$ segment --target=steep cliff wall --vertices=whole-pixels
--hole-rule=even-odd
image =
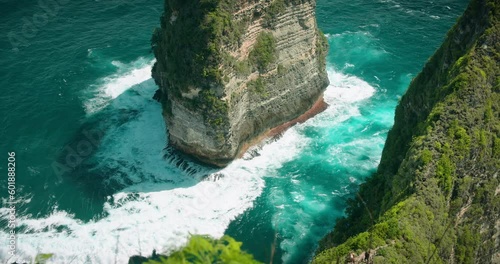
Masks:
[[[323,239],[313,263],[365,263],[365,259],[372,263],[500,263],[500,103],[500,3],[495,0],[472,0],[465,13],[449,33],[444,43],[435,53],[412,83],[396,109],[395,124],[389,134],[378,171],[361,187],[357,197],[349,201],[348,216],[338,221],[334,231]]]
[[[205,162],[222,167],[239,155],[248,146],[271,129],[296,118],[310,109],[321,97],[328,83],[325,67],[327,41],[317,28],[315,17],[315,0],[297,0],[166,0],[164,13],[161,19],[161,26],[153,34],[152,45],[157,61],[153,69],[153,77],[160,88],[157,98],[161,100],[169,132],[170,143],[177,148]]]

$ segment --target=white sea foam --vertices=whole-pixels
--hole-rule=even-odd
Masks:
[[[163,149],[167,142],[165,127],[161,115],[161,106],[151,99],[156,88],[152,79],[135,86],[142,77],[148,65],[125,73],[121,76],[106,78],[107,82],[102,85],[103,90],[110,98],[100,114],[107,120],[113,120],[124,112],[131,113],[132,117],[124,123],[112,124],[102,140],[100,148],[93,158],[100,161],[92,171],[113,171],[114,175],[106,175],[110,181],[125,177],[132,184],[111,196],[104,205],[105,217],[85,223],[55,206],[52,214],[43,218],[34,218],[30,216],[19,216],[18,224],[26,229],[25,234],[18,234],[18,252],[22,258],[29,259],[41,252],[55,254],[50,263],[126,263],[129,257],[135,254],[149,255],[154,248],[159,252],[168,252],[183,246],[190,234],[206,234],[216,237],[222,236],[230,221],[252,206],[264,187],[264,177],[270,175],[272,171],[280,168],[283,163],[296,157],[309,141],[294,130],[290,130],[279,141],[266,145],[259,151],[260,155],[250,160],[237,160],[221,171],[216,172],[200,167],[188,172],[171,165],[175,158],[171,157],[164,158],[165,153]],[[0,258],[7,259],[6,247],[1,247]],[[206,173],[216,173],[220,176],[207,177],[214,180],[203,180]],[[7,241],[7,233],[1,232],[0,239]],[[9,214],[0,214],[3,219]]]
[[[329,128],[334,127],[352,117],[361,115],[359,108],[360,104],[358,103],[373,96],[376,91],[371,85],[357,77],[344,74],[337,71],[332,68],[328,68],[328,73],[330,84],[324,93],[324,100],[330,107],[316,117],[307,121],[305,124],[307,126]]]
[[[112,124],[102,141],[101,146],[94,158],[100,161],[94,171],[113,171],[114,175],[108,175],[110,180],[119,180],[125,176],[130,184],[126,188],[112,195],[104,205],[105,217],[85,223],[55,206],[52,214],[43,218],[34,218],[30,216],[19,216],[17,225],[25,227],[24,234],[18,234],[18,253],[26,260],[41,252],[54,254],[53,263],[125,263],[131,255],[139,254],[148,255],[155,249],[159,252],[169,252],[183,246],[190,234],[206,234],[219,238],[233,219],[253,206],[253,202],[262,192],[266,177],[271,177],[286,162],[296,158],[311,142],[301,131],[305,127],[318,125],[322,119],[341,121],[359,112],[353,103],[373,96],[374,89],[360,79],[329,70],[331,84],[325,93],[325,100],[332,106],[317,118],[288,130],[280,140],[266,145],[259,151],[260,155],[250,160],[237,160],[221,171],[216,172],[200,167],[188,172],[171,165],[171,157],[164,158],[163,147],[168,143],[160,106],[151,99],[156,88],[152,80],[144,81],[149,74],[151,61],[121,74],[105,78],[100,90],[106,97],[105,119],[113,120],[113,115],[121,115],[124,110],[134,114],[126,123]],[[294,194],[294,200],[307,203],[306,215],[323,207],[319,204],[304,200],[304,195],[298,192]],[[285,209],[283,197],[276,192],[276,207]],[[285,240],[280,247],[292,251],[293,241]],[[1,247],[0,258],[7,259],[6,247]],[[202,180],[207,173],[216,173],[220,176],[207,177],[214,180]],[[7,241],[8,233],[0,232],[0,240]],[[274,215],[273,222],[283,221],[279,215]],[[297,226],[295,230],[301,234],[302,228]],[[1,213],[0,217],[5,218],[8,214]]]
[[[300,252],[301,243],[312,238],[307,236],[311,226],[331,202],[334,196],[321,185],[315,185],[303,180],[297,185],[298,180],[291,177],[289,180],[291,184],[287,183],[285,178],[283,184],[289,186],[288,192],[280,188],[273,188],[268,198],[270,202],[276,209],[272,217],[273,227],[282,239],[280,246],[283,251],[282,263],[289,263],[296,252]],[[285,135],[293,133],[301,136],[306,129],[313,128],[317,131],[322,131],[326,134],[330,130],[343,125],[351,118],[361,116],[360,107],[364,102],[375,94],[376,90],[371,85],[357,77],[348,75],[338,72],[332,68],[328,68],[330,83],[324,94],[324,100],[331,106],[314,118],[289,130]],[[334,164],[341,164],[348,160],[352,162],[362,151],[369,151],[368,155],[379,156],[380,145],[374,146],[372,142],[354,140],[347,143],[333,144],[322,162],[330,162]],[[368,171],[377,165],[378,160],[370,160],[356,169]],[[344,189],[336,191],[336,195],[349,193],[348,185],[353,183],[347,178],[342,184]],[[368,146],[354,153],[344,150],[358,145],[359,144]],[[313,140],[303,136],[307,141]],[[323,142],[314,144],[331,144]]]
[[[375,89],[371,85],[355,76],[351,76],[329,69],[328,71],[330,82],[330,87],[326,90],[325,95],[325,99],[327,103],[331,104],[335,104],[339,102],[350,103],[357,102],[371,97],[375,93]],[[355,107],[353,104],[351,107]]]
[[[143,58],[139,58],[139,59],[129,64],[126,64],[119,61],[112,61],[111,64],[117,68],[117,73],[101,79],[98,84],[91,86],[90,93],[91,98],[85,103],[85,108],[88,114],[92,114],[101,110],[108,105],[108,104],[112,99],[116,98],[132,86],[139,84],[151,78],[151,72],[154,61]]]

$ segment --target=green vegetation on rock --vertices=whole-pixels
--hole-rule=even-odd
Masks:
[[[229,121],[227,115],[228,110],[228,106],[227,102],[222,100],[217,97],[213,91],[207,90],[202,90],[199,94],[195,102],[202,111],[203,115],[206,125],[213,127],[216,134],[214,136],[220,143],[224,142],[225,135],[223,131],[226,126],[228,126]]]
[[[255,44],[249,55],[249,60],[261,73],[266,71],[271,64],[274,63],[277,58],[276,41],[272,33],[266,32],[261,32],[258,36]]]
[[[232,19],[232,13],[237,9],[235,1],[225,0],[207,0],[201,1],[165,0],[165,11],[161,19],[161,27],[155,30],[151,40],[154,53],[156,57],[164,57],[168,58],[155,65],[164,78],[168,80],[171,89],[182,91],[190,86],[208,88],[215,83],[222,83],[222,73],[219,67],[224,58],[223,46],[238,46],[246,26],[246,21],[236,21]]]
[[[247,85],[254,93],[258,94],[263,97],[267,97],[268,96],[266,88],[266,84],[264,79],[263,77],[259,77],[255,80],[249,81]]]
[[[500,217],[500,196],[496,194],[500,183],[498,176],[500,168],[499,150],[500,126],[500,95],[498,90],[500,71],[500,6],[492,0],[472,0],[465,13],[449,33],[444,43],[429,60],[421,72],[413,81],[397,107],[394,126],[389,133],[378,171],[361,186],[357,197],[348,201],[347,217],[338,220],[333,232],[323,239],[312,263],[346,263],[350,254],[366,256],[375,263],[490,263],[494,254],[499,251],[499,244],[495,242],[496,222]]]
[[[227,104],[214,91],[221,88],[228,79],[220,65],[227,64],[232,57],[227,53],[225,48],[239,47],[243,34],[246,29],[247,20],[234,20],[233,14],[238,8],[236,2],[228,0],[205,0],[201,1],[189,0],[165,0],[165,11],[161,18],[161,28],[157,28],[154,32],[151,41],[152,47],[156,58],[165,58],[158,59],[153,68],[153,77],[163,91],[162,102],[165,114],[172,115],[171,106],[168,102],[175,98],[182,98],[182,92],[188,92],[194,87],[202,90],[197,97],[189,100],[184,98],[184,105],[194,111],[204,109],[205,124],[219,128],[227,124]],[[223,139],[223,135],[217,132],[217,137]],[[244,65],[240,65],[243,71]]]
[[[265,14],[263,18],[264,19],[263,23],[265,27],[273,28],[275,25],[275,21],[278,16],[285,11],[286,7],[285,0],[274,0],[265,11]]]
[[[324,34],[319,28],[317,31],[316,51],[319,65],[321,70],[324,71],[326,68],[326,58],[329,48],[328,40]]]

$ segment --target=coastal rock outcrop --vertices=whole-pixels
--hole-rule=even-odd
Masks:
[[[309,111],[309,115],[324,107],[322,93],[329,83],[325,68],[328,45],[325,37],[317,28],[315,16],[315,0],[165,0],[165,11],[161,18],[161,28],[156,29],[152,38],[152,48],[157,59],[151,74],[161,90],[154,96],[162,102],[164,119],[167,123],[170,145],[206,163],[223,167],[240,155],[251,145],[257,142],[274,128],[285,125]]]
[[[394,126],[389,133],[378,171],[361,186],[358,194],[349,202],[348,215],[338,221],[334,230],[321,241],[319,250],[312,263],[500,263],[500,51],[500,3],[496,0],[472,0],[464,14],[449,32],[444,43],[428,61],[422,71],[413,81],[397,107]]]

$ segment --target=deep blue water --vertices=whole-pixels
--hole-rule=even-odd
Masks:
[[[167,252],[182,245],[191,232],[219,236],[226,233],[244,242],[244,248],[268,264],[276,237],[274,263],[306,263],[315,249],[317,241],[332,228],[336,218],[343,214],[346,200],[378,164],[386,135],[392,124],[395,106],[411,80],[442,41],[447,31],[465,8],[467,0],[426,1],[318,0],[317,22],[329,40],[328,70],[331,83],[325,94],[329,109],[316,117],[291,129],[278,141],[265,146],[253,160],[238,160],[222,171],[215,171],[192,164],[177,166],[180,161],[165,148],[167,141],[160,106],[151,98],[156,88],[149,76],[153,58],[148,45],[152,31],[157,26],[163,5],[160,1],[135,0],[69,1],[65,0],[36,2],[23,0],[5,0],[0,2],[0,74],[0,133],[2,140],[0,146],[0,190],[3,205],[0,211],[1,241],[0,260],[7,260],[7,151],[16,151],[18,236],[17,249],[20,257],[26,260],[41,252],[55,254],[54,263],[122,263],[132,254],[149,254],[154,249]]]

